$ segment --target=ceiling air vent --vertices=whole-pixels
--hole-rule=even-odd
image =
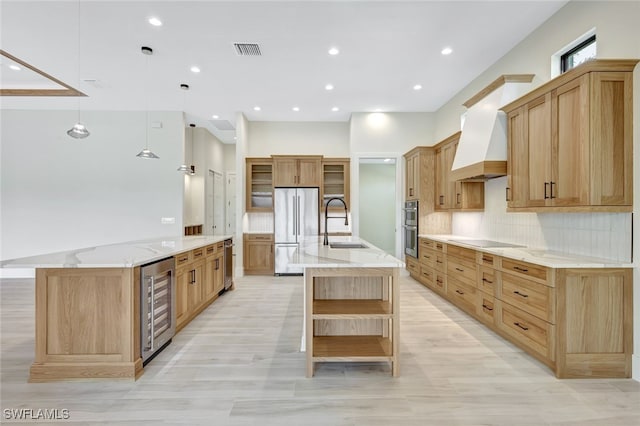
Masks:
[[[254,43],[233,43],[238,56],[261,56],[261,53],[259,45]]]

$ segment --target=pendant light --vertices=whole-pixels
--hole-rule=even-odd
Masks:
[[[70,136],[76,139],[82,139],[87,137],[91,134],[86,128],[80,121],[80,102],[77,98],[77,111],[78,119],[76,123],[73,127],[66,132]],[[80,0],[78,0],[78,8],[77,6],[78,14],[78,32],[77,36],[78,42],[78,57],[77,61],[78,73],[78,89],[80,86],[80,28],[81,23],[80,4]]]
[[[195,124],[191,123],[189,125],[192,129],[190,133],[191,147],[191,160],[192,164],[189,167],[189,175],[193,176],[196,174],[195,169],[195,165],[193,164],[194,158],[193,151],[194,153],[194,147],[193,149],[194,144],[193,139],[193,133],[196,126]]]
[[[186,92],[183,95],[183,110],[185,109],[186,101],[186,93],[189,89],[189,85],[187,84],[182,84],[181,83],[180,88]],[[185,164],[187,163],[185,161],[177,170],[177,171],[186,173],[190,173],[191,172],[191,168]]]
[[[149,47],[143,46],[140,51],[147,56],[146,63],[146,69],[145,88],[146,113],[145,130],[145,148],[139,153],[135,156],[142,158],[149,159],[158,159],[159,157],[148,149],[148,137],[149,119],[148,96],[147,90],[148,80],[148,56],[153,55],[153,50]]]

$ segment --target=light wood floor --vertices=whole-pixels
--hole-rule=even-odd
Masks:
[[[174,338],[173,343],[145,368],[145,374],[136,382],[102,382],[26,383],[34,351],[34,284],[32,280],[0,280],[1,302],[1,423],[7,423],[3,410],[12,408],[69,409],[70,419],[53,423],[157,425],[328,425],[332,426],[459,425],[606,425],[640,425],[640,382],[629,380],[556,380],[548,369],[455,308],[410,278],[403,278],[401,284],[401,350],[400,377],[393,379],[386,364],[321,364],[312,379],[305,378],[305,355],[299,352],[302,323],[302,278],[245,277],[236,280],[236,290],[224,295]]]

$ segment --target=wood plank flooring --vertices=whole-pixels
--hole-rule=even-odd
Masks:
[[[236,290],[226,293],[176,336],[171,345],[146,367],[144,375],[136,382],[103,382],[26,383],[34,352],[34,280],[0,280],[1,312],[0,423],[11,424],[5,409],[68,409],[70,418],[50,424],[189,425],[243,426],[248,425],[414,426],[435,425],[577,425],[636,426],[640,424],[640,383],[632,380],[557,380],[550,370],[410,278],[401,278],[401,348],[400,377],[392,379],[388,364],[365,363],[361,364],[326,363],[318,365],[314,378],[305,379],[305,354],[298,352],[302,330],[303,282],[301,277],[250,277],[236,278]]]

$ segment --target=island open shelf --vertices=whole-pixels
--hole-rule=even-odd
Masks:
[[[307,314],[306,325],[307,377],[313,377],[316,362],[388,362],[391,366],[392,376],[399,375],[399,305],[398,268],[365,268],[346,267],[342,268],[305,268],[305,287]]]

